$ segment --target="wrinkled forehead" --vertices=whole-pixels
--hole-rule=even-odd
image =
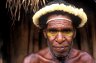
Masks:
[[[54,20],[49,22],[48,21],[47,28],[48,29],[59,29],[57,30],[66,29],[73,29],[73,25],[71,21],[61,20]]]
[[[60,26],[65,27],[72,26],[72,22],[70,17],[66,15],[52,15],[48,17],[47,23],[49,26],[53,26],[58,27]],[[55,25],[56,25],[57,26],[55,26]]]
[[[55,21],[50,21],[47,26],[47,27],[54,28],[73,28],[73,26],[72,22],[63,20],[53,20]]]

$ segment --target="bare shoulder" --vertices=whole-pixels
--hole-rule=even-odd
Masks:
[[[80,50],[74,49],[73,50],[71,55],[72,57],[71,58],[75,60],[73,61],[76,61],[80,63],[95,63],[94,60],[90,54],[86,52]]]
[[[22,63],[37,63],[37,59],[38,60],[37,54],[31,54],[29,55],[24,58],[24,62]]]
[[[41,50],[38,52],[34,54],[31,54],[27,56],[24,58],[24,62],[22,63],[39,63],[39,61],[44,59],[48,51],[47,47],[46,49]]]
[[[81,52],[80,56],[81,54],[81,60],[85,62],[86,63],[95,63],[92,57],[89,53],[85,52]]]

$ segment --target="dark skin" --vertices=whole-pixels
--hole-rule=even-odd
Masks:
[[[45,37],[48,41],[47,40],[48,44],[48,47],[50,48],[46,48],[42,50],[35,54],[32,54],[28,56],[24,59],[24,63],[94,63],[93,59],[92,58],[88,53],[77,50],[71,47],[72,46],[72,42],[74,39],[76,35],[76,31],[73,26],[72,21],[62,20],[56,20],[48,22],[47,28],[43,30],[45,31],[43,31]],[[61,15],[52,15],[48,17],[48,20],[55,18],[66,18],[71,20],[71,18],[67,16]]]
[[[47,48],[42,50],[38,53],[34,54],[32,54],[30,55],[25,58],[24,63],[61,63],[56,59],[54,59],[49,51],[49,49]],[[92,58],[88,53],[79,51],[80,50],[73,49],[70,55],[70,58],[65,62],[68,63],[94,63]]]

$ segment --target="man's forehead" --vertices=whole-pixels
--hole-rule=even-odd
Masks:
[[[61,20],[65,21],[63,20],[70,21],[72,22],[70,17],[67,15],[58,15],[54,14],[56,15],[52,15],[48,17],[47,23],[50,21]]]
[[[63,20],[53,20],[55,21],[50,21],[48,24],[47,28],[73,28],[72,22]]]

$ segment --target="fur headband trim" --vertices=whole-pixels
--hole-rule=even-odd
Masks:
[[[74,14],[72,15],[77,16],[81,19],[81,21],[78,27],[78,28],[83,27],[87,21],[87,16],[83,10],[82,8],[77,8],[71,5],[64,5],[63,3],[61,4],[56,3],[56,4],[49,5],[44,7],[35,13],[32,19],[33,19],[33,23],[38,27],[40,27],[39,24],[39,19],[41,16],[51,12],[58,11],[62,11],[66,12],[70,14]]]

